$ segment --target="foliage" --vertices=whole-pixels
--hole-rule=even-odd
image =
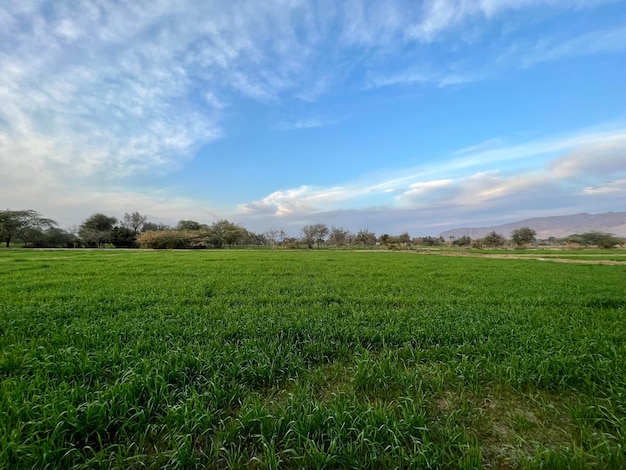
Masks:
[[[324,224],[317,223],[319,224],[305,225],[302,229],[302,241],[306,244],[308,248],[312,248],[313,244],[317,244],[319,249],[320,244],[324,242],[329,232],[328,227]]]
[[[215,248],[219,248],[223,245],[226,244],[232,247],[235,244],[246,239],[248,235],[247,230],[242,227],[230,222],[227,220],[219,220],[211,225],[208,231],[210,234],[211,243]]]
[[[506,238],[502,235],[493,231],[489,232],[482,240],[485,245],[491,247],[495,247],[502,246],[506,244]]]
[[[171,230],[172,228],[166,224],[160,223],[156,223],[147,221],[143,224],[142,229],[142,231],[156,231]]]
[[[206,228],[206,226],[196,221],[190,220],[180,220],[177,225],[176,228],[178,230],[200,230],[204,228]]]
[[[99,247],[111,241],[112,231],[117,221],[117,218],[100,213],[96,213],[91,216],[80,225],[79,232],[80,238],[87,244],[91,246]]]
[[[441,237],[437,237],[427,236],[416,240],[420,245],[427,246],[442,246],[445,244],[445,240]]]
[[[137,244],[146,248],[161,249],[189,249],[220,248],[225,244],[231,246],[241,243],[248,243],[263,244],[265,240],[251,233],[239,226],[224,220],[222,220],[198,230],[187,230],[183,229],[150,231],[145,231],[137,235]]]
[[[110,240],[113,245],[117,248],[131,248],[137,246],[136,241],[137,234],[134,229],[123,227],[114,227],[111,232],[111,236]]]
[[[12,239],[19,239],[26,243],[33,239],[45,229],[58,225],[51,219],[43,218],[40,213],[34,210],[21,210],[13,211],[8,209],[0,211],[0,236],[8,249]]]
[[[41,248],[75,248],[78,244],[78,240],[75,235],[63,229],[55,227],[51,227],[46,230],[39,232],[35,238],[31,241],[31,246]]]
[[[375,233],[369,231],[369,229],[362,229],[357,232],[356,237],[356,241],[364,246],[368,245],[371,246],[376,244],[376,237]]]
[[[411,243],[411,238],[408,232],[404,232],[397,236],[398,237],[393,237],[393,241],[402,245],[406,245]]]
[[[452,241],[452,245],[457,246],[466,247],[471,245],[472,243],[472,238],[466,235]]]
[[[273,249],[277,245],[283,246],[286,234],[283,230],[271,229],[263,234],[263,237],[262,244],[268,243]]]
[[[512,231],[511,238],[518,248],[528,244],[534,243],[536,240],[536,231],[528,227],[522,227]]]
[[[623,443],[626,436],[626,305],[625,266],[582,265],[531,261],[409,255],[390,252],[372,254],[343,251],[175,252],[33,252],[13,250],[0,256],[0,468],[626,468]]]
[[[571,243],[576,243],[587,246],[592,245],[607,249],[614,248],[615,246],[624,244],[624,240],[612,234],[598,231],[594,231],[581,234],[573,234],[566,238],[566,242]]]
[[[329,234],[328,243],[337,247],[343,246],[351,244],[351,240],[353,237],[349,230],[345,229],[342,227],[337,227],[333,226],[330,230]]]
[[[139,234],[136,240],[137,244],[143,247],[155,249],[191,249],[206,248],[211,245],[210,233],[206,231],[196,230],[185,230],[179,229],[173,230],[150,231],[145,231]]]

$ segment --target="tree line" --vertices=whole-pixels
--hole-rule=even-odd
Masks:
[[[175,227],[149,221],[148,217],[136,211],[127,213],[120,219],[100,213],[93,214],[79,225],[64,229],[60,228],[56,221],[44,217],[35,210],[7,210],[0,211],[0,237],[7,248],[13,243],[18,243],[25,247],[98,248],[109,246],[120,248],[186,249],[217,248],[241,246],[268,246],[272,248],[319,248],[324,246],[339,247],[349,246],[398,248],[450,246],[462,248],[494,248],[512,245],[520,248],[537,244],[536,232],[527,226],[512,231],[510,240],[503,235],[493,231],[481,238],[473,239],[467,236],[445,240],[441,237],[412,237],[406,232],[396,235],[385,233],[378,235],[368,229],[363,229],[353,232],[342,227],[328,226],[322,223],[303,226],[298,237],[288,236],[284,230],[270,229],[263,233],[256,233],[227,220],[219,220],[209,225],[192,220],[180,220]],[[581,234],[574,234],[561,239],[551,238],[543,243],[579,246],[597,246],[601,248],[611,248],[625,244],[624,239],[602,232],[589,232]]]

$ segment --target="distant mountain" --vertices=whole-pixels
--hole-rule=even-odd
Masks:
[[[600,231],[614,234],[626,238],[626,212],[607,212],[609,213],[594,214],[582,213],[573,215],[532,218],[496,226],[488,227],[460,228],[449,230],[439,234],[447,241],[450,237],[459,238],[466,235],[474,239],[483,237],[493,230],[509,238],[512,231],[522,227],[529,227],[537,231],[537,239],[546,239],[550,237],[562,238],[575,233],[581,233],[593,231]]]

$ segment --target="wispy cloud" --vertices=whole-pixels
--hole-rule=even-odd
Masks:
[[[534,45],[529,47],[527,51],[522,55],[521,64],[524,67],[529,67],[543,62],[547,62],[574,57],[601,54],[613,54],[626,52],[626,25],[622,25],[608,30],[604,29],[590,32],[571,38],[564,39],[554,38],[543,38]]]
[[[331,126],[336,124],[342,121],[342,119],[334,118],[311,117],[307,118],[298,119],[292,122],[283,121],[277,124],[276,128],[280,130],[295,130],[308,129]]]
[[[612,0],[582,0],[576,1],[564,0],[430,0],[423,3],[420,21],[407,30],[409,37],[424,42],[431,42],[451,29],[472,20],[488,21],[499,15],[508,11],[524,10],[533,7],[550,7],[556,10],[579,9],[593,7]]]
[[[414,85],[418,84],[425,85],[434,85],[440,87],[444,87],[464,84],[479,80],[481,79],[478,75],[467,72],[460,73],[454,72],[437,72],[427,71],[427,67],[418,68],[416,69],[403,71],[395,74],[382,73],[378,71],[371,74],[365,87],[366,89],[400,85]]]
[[[452,63],[434,66],[426,61],[394,74],[383,73],[380,67],[402,56],[399,51],[409,42],[433,42],[446,32],[458,35],[458,26],[479,18],[486,23],[504,11],[527,9],[545,4],[538,0],[498,1],[432,0],[419,6],[404,0],[385,2],[352,1],[341,4],[309,2],[248,2],[233,4],[210,2],[188,8],[178,2],[164,0],[156,3],[141,1],[123,5],[105,0],[97,5],[88,3],[73,6],[59,1],[45,9],[33,3],[0,6],[0,103],[0,131],[14,140],[37,142],[39,147],[55,148],[49,158],[82,174],[98,174],[118,177],[149,170],[168,171],[191,157],[198,148],[224,134],[219,117],[234,94],[267,103],[280,101],[285,93],[303,99],[314,99],[357,66],[365,72],[365,86],[377,87],[401,84],[430,83],[440,86],[466,83],[482,77]],[[590,34],[533,53],[525,59],[527,63],[549,60],[573,53],[623,50],[624,28]],[[314,118],[297,120],[281,127],[299,129],[331,125],[334,120]],[[552,1],[547,4],[555,10],[595,6],[599,1]],[[420,57],[420,48],[411,53]],[[0,158],[9,158],[4,151]]]

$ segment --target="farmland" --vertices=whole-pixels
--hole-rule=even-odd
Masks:
[[[398,252],[298,251],[45,251],[5,250],[0,253],[0,468],[145,468],[533,468],[626,468],[626,264],[608,265],[430,255]]]

